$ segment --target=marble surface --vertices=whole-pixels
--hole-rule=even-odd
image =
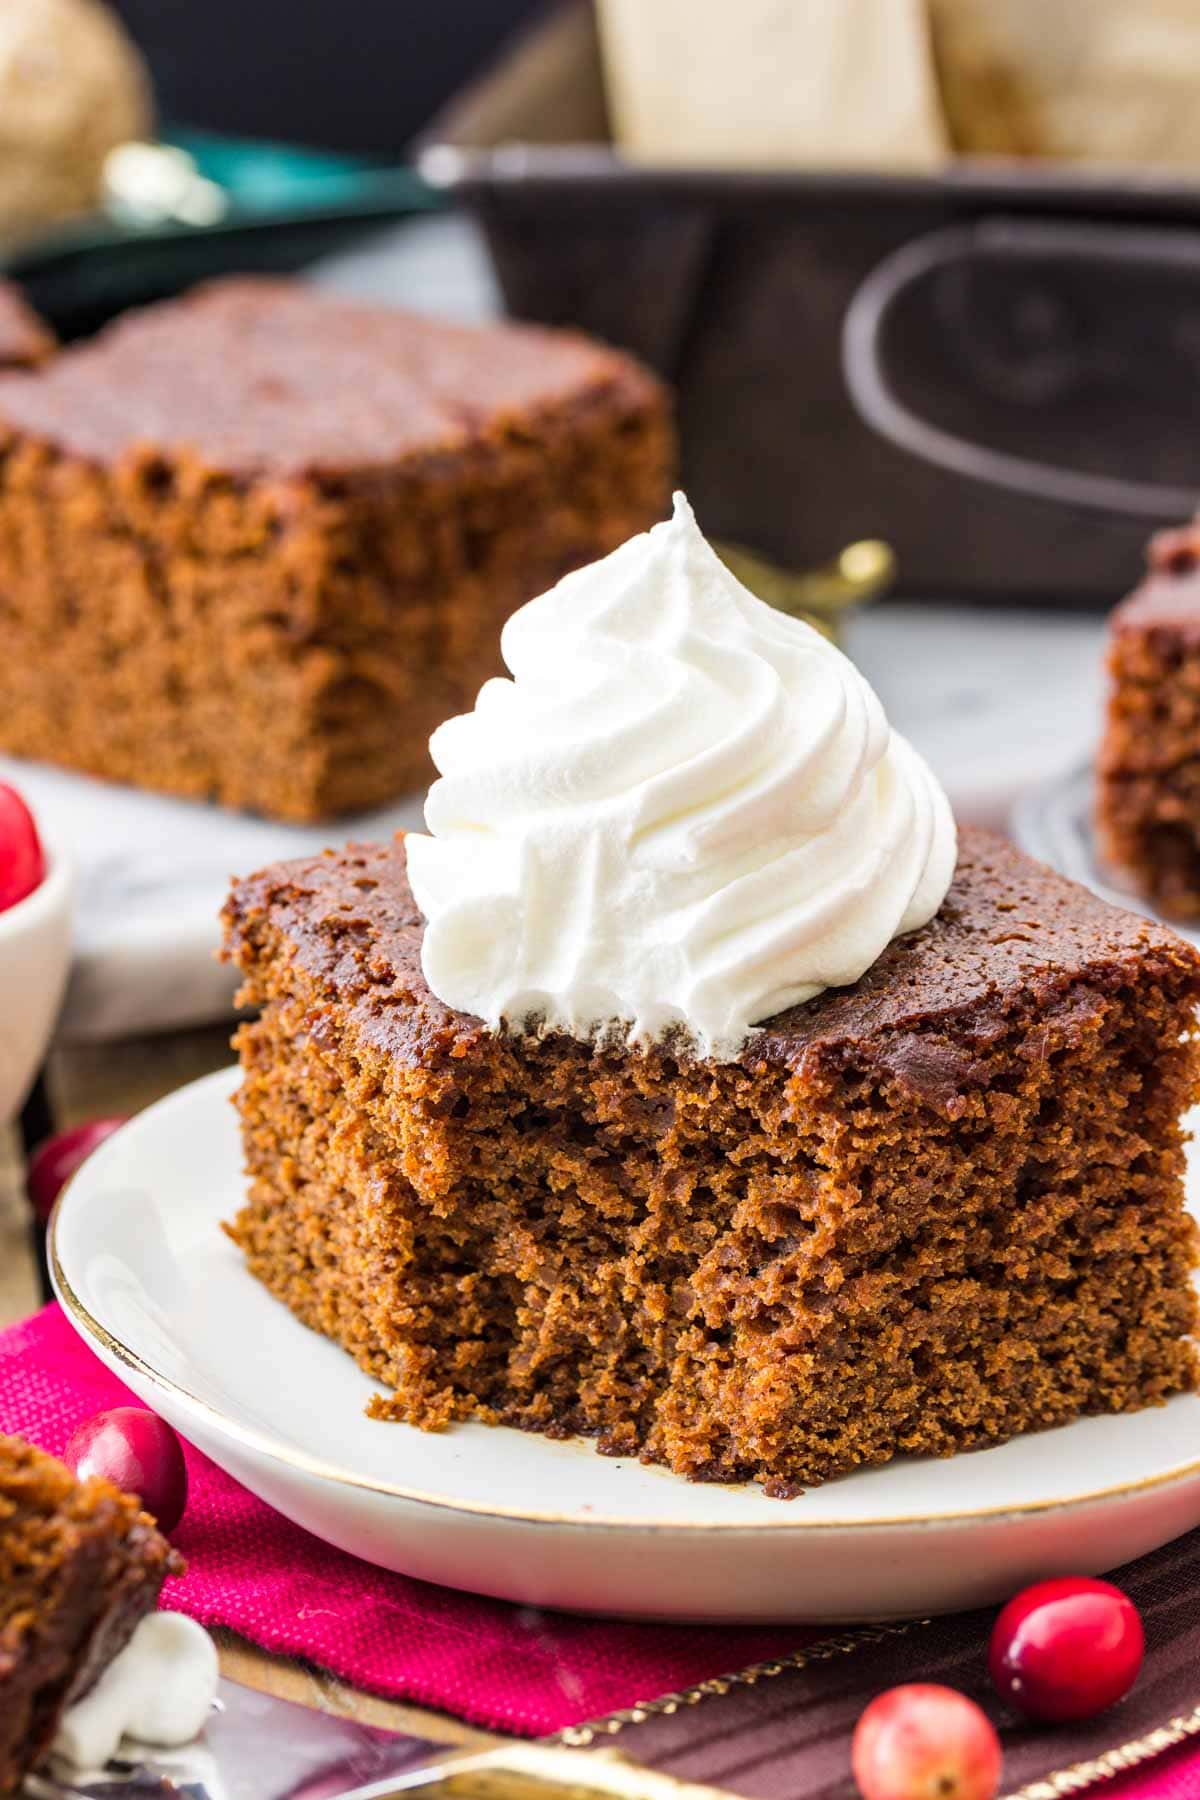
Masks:
[[[68,1041],[107,1039],[169,1030],[232,1015],[235,974],[217,961],[219,913],[233,875],[247,874],[270,861],[317,852],[332,842],[383,837],[421,823],[421,797],[319,829],[277,825],[0,757],[0,777],[22,790],[49,841],[68,846],[76,862],[78,878],[74,960],[58,1033]]]
[[[68,1040],[102,1040],[210,1021],[230,1014],[234,980],[216,960],[217,918],[231,874],[246,872],[268,860],[419,823],[420,796],[382,813],[315,830],[276,826],[0,758],[0,777],[22,786],[52,839],[73,846],[81,876],[75,964],[60,1030]],[[1034,786],[1077,767],[1090,753],[1099,722],[1101,619],[1089,615],[883,601],[852,620],[846,646],[876,687],[895,725],[927,755],[944,782],[960,819],[1004,827],[1016,802]],[[442,218],[398,229],[313,271],[318,282],[343,291],[465,318],[485,317],[496,308],[496,296],[478,237],[460,221]]]
[[[893,724],[926,755],[947,788],[959,819],[1005,829],[1017,801],[1031,789],[1076,768],[1090,757],[1099,733],[1104,693],[1102,658],[1104,627],[1102,616],[964,605],[929,607],[884,601],[852,623],[845,646],[878,691]]]

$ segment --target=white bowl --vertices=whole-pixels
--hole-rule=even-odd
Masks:
[[[62,1001],[70,966],[74,878],[72,863],[62,850],[46,845],[47,872],[39,887],[22,901],[0,913],[0,1128],[16,1118],[47,1050]]]

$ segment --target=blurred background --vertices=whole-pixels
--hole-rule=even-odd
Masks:
[[[437,310],[490,311],[579,326],[643,355],[677,390],[686,483],[709,527],[795,570],[863,536],[884,537],[896,552],[902,594],[1096,605],[1135,579],[1148,526],[1177,517],[1191,493],[1191,404],[1200,352],[1193,239],[1200,158],[1200,10],[1192,0],[1065,0],[1053,10],[1022,0],[758,0],[733,8],[708,0],[455,0],[435,10],[377,0],[213,0],[203,8],[132,0],[7,0],[0,21],[0,221],[11,271],[61,336],[90,331],[118,310],[231,268],[304,268],[404,217],[454,208],[463,229],[414,241],[407,271],[393,241],[351,277],[365,292],[415,303]],[[431,241],[446,260],[416,261]]]
[[[162,117],[193,128],[394,157],[427,125],[441,105],[492,57],[522,23],[544,9],[544,0],[452,0],[433,9],[391,0],[352,0],[343,6],[324,0],[256,0],[252,6],[220,0],[201,6],[150,0],[117,0],[116,10],[148,64]]]

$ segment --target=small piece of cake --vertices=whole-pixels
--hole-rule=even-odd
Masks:
[[[1111,615],[1107,658],[1110,688],[1105,728],[1098,759],[1097,830],[1101,854],[1119,880],[1171,918],[1200,919],[1200,524],[1156,535],[1150,544],[1148,577]]]
[[[674,444],[664,389],[633,360],[574,334],[507,325],[471,328],[349,303],[288,282],[233,280],[123,318],[86,345],[66,348],[44,368],[0,380],[0,750],[295,822],[375,806],[429,781],[428,735],[497,669],[500,624],[522,601],[662,516],[668,500]]]
[[[227,951],[244,972],[243,1003],[262,1010],[239,1031],[249,1199],[230,1229],[252,1271],[307,1324],[333,1338],[391,1392],[374,1411],[431,1428],[470,1416],[558,1435],[579,1432],[697,1479],[758,1479],[780,1494],[904,1452],[950,1453],[1090,1414],[1141,1408],[1194,1385],[1196,1229],[1183,1207],[1183,1113],[1196,1095],[1200,956],[1169,930],[1110,906],[990,835],[966,831],[945,903],[925,927],[895,939],[854,985],[829,989],[753,1031],[734,1059],[695,1058],[663,1042],[640,1049],[553,1033],[495,1031],[436,999],[421,972],[423,921],[410,893],[402,841],[276,866],[239,883],[226,909]]]
[[[46,361],[55,349],[55,339],[49,329],[28,305],[18,288],[6,281],[0,281],[0,370],[25,369],[32,368]]]
[[[98,1478],[79,1483],[61,1463],[15,1438],[0,1436],[0,1794],[12,1794],[49,1748],[63,1711],[87,1692],[134,1633],[137,1623],[155,1608],[163,1580],[183,1565],[136,1500]]]

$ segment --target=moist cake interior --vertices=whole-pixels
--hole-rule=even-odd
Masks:
[[[498,1036],[435,1001],[419,974],[421,923],[404,878],[402,847],[367,847],[267,871],[239,887],[228,910],[231,946],[247,977],[242,998],[263,1011],[238,1034],[246,1076],[240,1100],[252,1186],[232,1231],[253,1272],[307,1324],[337,1340],[386,1388],[373,1411],[433,1428],[470,1416],[555,1434],[588,1432],[607,1453],[638,1453],[695,1479],[759,1478],[778,1494],[906,1451],[947,1453],[1094,1412],[1141,1407],[1194,1384],[1194,1226],[1182,1208],[1183,1112],[1197,1086],[1193,1025],[1200,960],[1172,934],[1113,909],[982,833],[967,833],[951,895],[933,925],[893,944],[857,987],[823,995],[756,1034],[740,1064],[698,1063],[666,1052],[599,1051],[569,1038]]]

